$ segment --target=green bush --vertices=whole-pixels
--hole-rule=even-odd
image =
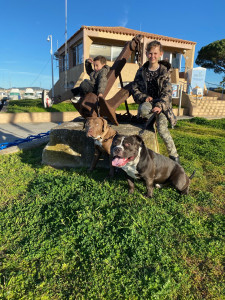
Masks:
[[[189,121],[179,121],[177,127],[171,131],[179,152],[182,164],[189,175],[196,169],[196,175],[192,180],[189,196],[180,196],[173,188],[155,189],[152,200],[144,198],[146,188],[142,181],[136,181],[136,189],[133,195],[128,194],[128,187],[123,173],[118,173],[114,180],[104,180],[107,174],[106,170],[97,169],[91,174],[87,174],[85,169],[71,169],[57,170],[41,164],[42,147],[10,155],[0,156],[0,225],[1,231],[0,254],[1,259],[0,270],[1,286],[0,295],[1,299],[223,299],[225,292],[224,268],[225,248],[224,229],[225,225],[224,210],[225,179],[224,132],[220,127],[224,120],[216,120],[204,125]],[[161,152],[165,151],[163,142],[159,139]]]

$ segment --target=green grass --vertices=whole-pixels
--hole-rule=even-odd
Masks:
[[[31,112],[62,112],[73,111],[77,111],[76,109],[71,102],[62,102],[57,104],[53,104],[53,106],[49,108],[44,108],[41,99],[31,100],[27,99],[29,100],[10,100],[7,107],[7,113]],[[134,104],[129,104],[129,109],[137,109],[139,105],[132,103]],[[121,104],[117,109],[118,110],[124,110],[126,109],[125,104]]]
[[[69,169],[57,170],[41,164],[42,147],[10,155],[0,156],[0,225],[1,229],[0,246],[0,276],[0,299],[160,299],[225,299],[224,261],[225,257],[225,196],[225,119],[208,121],[204,119],[196,118],[189,121],[178,121],[177,127],[171,131],[183,165],[188,175],[197,170],[191,184],[189,196],[180,196],[173,188],[155,189],[153,199],[147,199],[143,196],[146,191],[144,182],[136,181],[136,189],[134,195],[129,195],[127,183],[123,174],[119,174],[114,181],[103,180],[107,174],[106,170],[97,169],[90,175],[83,169]],[[161,153],[166,153],[163,142],[159,139]]]
[[[17,101],[13,100],[10,100],[7,107],[7,113],[11,113],[28,112],[61,112],[72,111],[76,111],[76,110],[72,103],[68,102],[63,102],[56,104],[49,108],[44,108],[41,99],[37,99],[33,100],[21,100]]]
[[[27,99],[29,100],[10,100],[8,105],[7,108],[7,113],[29,112],[56,112],[77,111],[73,104],[69,102],[63,102],[56,104],[49,108],[44,108],[41,99],[31,100]],[[128,103],[129,110],[137,110],[139,105],[135,103],[130,103],[129,105]],[[125,103],[123,103],[115,110],[126,110],[126,108]],[[172,107],[177,108],[177,105]]]

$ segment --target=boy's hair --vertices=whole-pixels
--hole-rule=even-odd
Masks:
[[[156,40],[153,41],[149,42],[146,47],[146,51],[150,51],[152,48],[159,47],[161,53],[163,50],[163,48],[160,42]]]
[[[106,58],[103,56],[100,55],[96,57],[92,60],[95,61],[100,61],[101,64],[104,65],[106,64]]]

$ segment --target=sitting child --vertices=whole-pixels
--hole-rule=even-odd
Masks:
[[[105,90],[107,82],[107,75],[110,69],[110,68],[107,64],[106,66],[106,61],[105,57],[101,56],[96,56],[93,60],[90,58],[85,61],[85,66],[87,74],[90,76],[90,79],[85,79],[80,85],[80,86],[71,90],[74,95],[75,96],[79,95],[83,97],[84,96],[88,93],[93,93],[99,96],[103,97],[103,94]],[[92,65],[93,63],[94,69],[93,71]]]
[[[105,57],[101,56],[96,56],[93,60],[90,58],[85,61],[85,66],[87,74],[90,76],[90,79],[85,79],[85,80],[81,82],[80,86],[72,89],[65,92],[61,95],[53,98],[53,102],[56,104],[66,100],[71,99],[75,97],[83,97],[87,94],[89,93],[93,93],[97,95],[98,96],[103,97],[103,94],[105,90],[107,83],[107,75],[110,70],[110,66],[106,65],[106,61]],[[92,65],[93,63],[94,68],[93,70]]]
[[[160,42],[156,41],[151,41],[146,48],[146,55],[148,60],[137,72],[132,87],[132,94],[135,102],[140,104],[138,110],[139,116],[146,118],[150,118],[153,112],[155,113],[158,132],[165,144],[170,158],[179,163],[179,157],[172,137],[168,129],[168,119],[173,127],[176,123],[176,118],[173,113],[172,108],[172,88],[170,71],[171,65],[166,61],[159,61],[163,54],[162,46]]]

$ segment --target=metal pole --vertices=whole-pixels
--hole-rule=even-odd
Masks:
[[[52,35],[50,36],[51,40],[51,59],[52,73],[52,98],[54,98],[54,78],[53,63],[53,55],[52,40]]]
[[[67,90],[67,0],[65,0],[65,90]]]
[[[182,98],[182,93],[183,87],[184,86],[180,85],[179,98],[178,114],[179,117],[180,115],[181,104]]]

